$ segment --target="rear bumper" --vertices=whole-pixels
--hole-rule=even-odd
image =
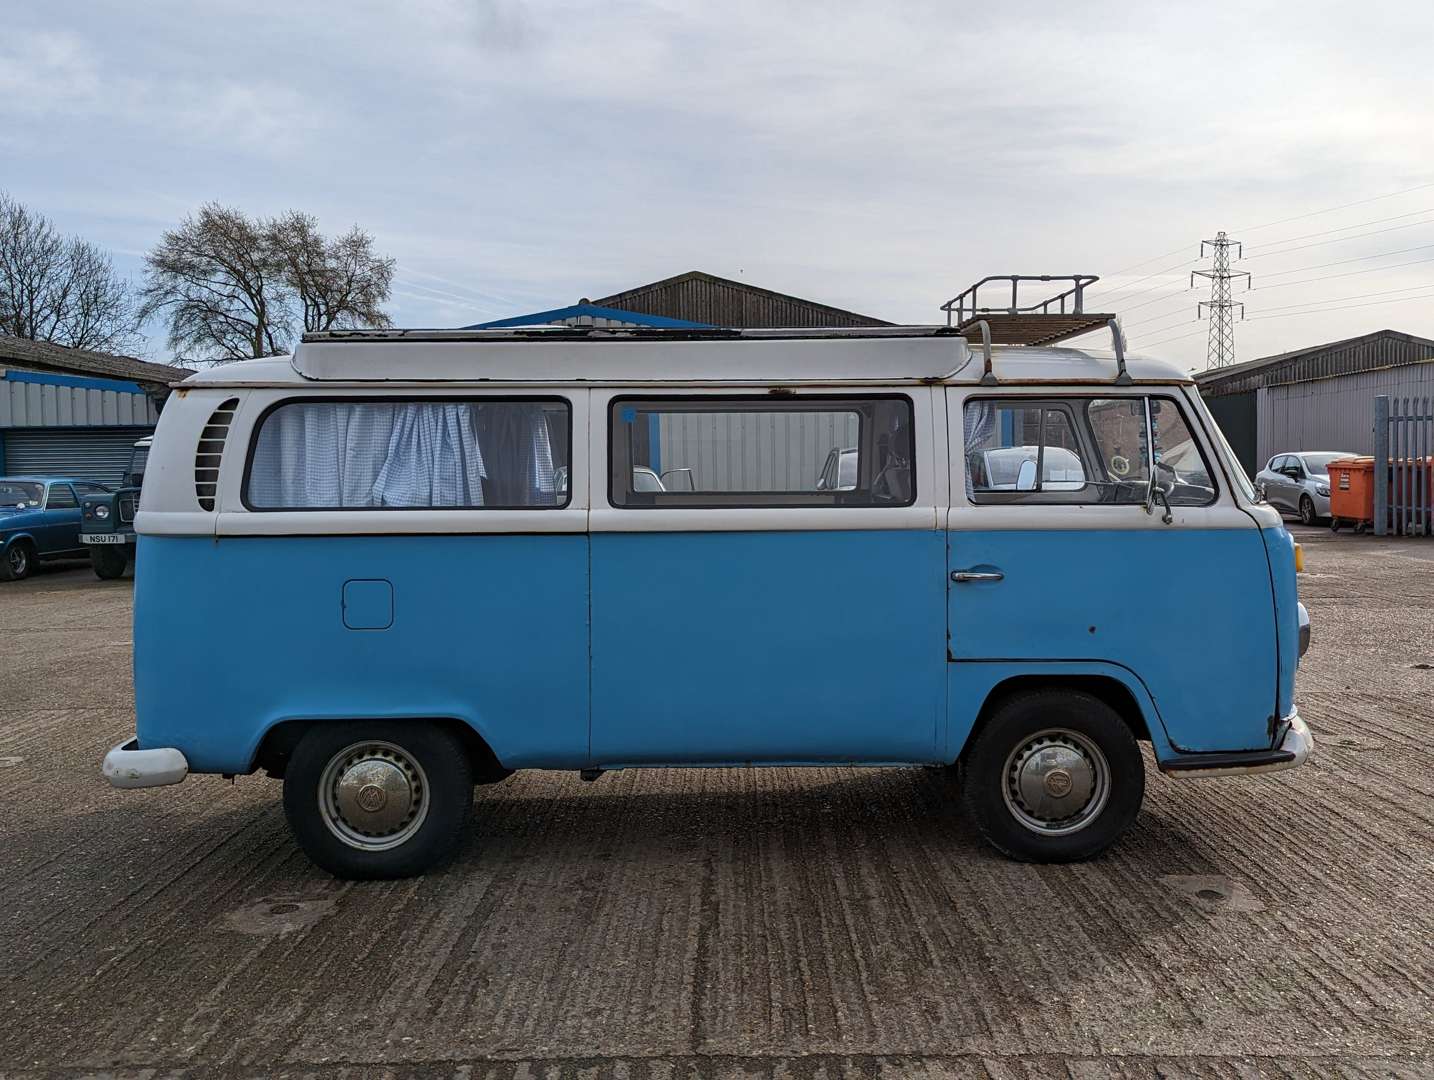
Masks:
[[[1313,750],[1314,742],[1312,734],[1296,710],[1283,720],[1280,727],[1281,734],[1275,747],[1267,750],[1225,753],[1180,754],[1158,764],[1162,772],[1176,777],[1204,777],[1260,774],[1294,768],[1304,764]]]
[[[102,772],[113,787],[127,789],[171,785],[183,781],[188,774],[188,763],[182,752],[173,748],[138,749],[137,739],[131,739],[112,748],[103,759]]]

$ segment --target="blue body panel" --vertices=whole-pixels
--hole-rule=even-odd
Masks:
[[[135,677],[140,746],[180,748],[194,772],[246,772],[266,731],[284,720],[443,717],[470,723],[508,768],[741,763],[935,763],[958,757],[991,690],[1022,675],[1104,675],[1125,684],[1146,717],[1156,754],[1266,748],[1278,689],[1281,716],[1289,711],[1297,646],[1292,549],[1284,529],[1250,530],[673,532],[578,535],[337,536],[224,538],[140,537],[136,578]],[[999,567],[1003,581],[949,585],[950,568]]]
[[[135,597],[135,685],[140,747],[178,747],[196,772],[247,772],[264,732],[285,719],[453,717],[473,725],[507,766],[581,767],[588,760],[588,538],[583,535],[499,535],[469,536],[386,536],[209,538],[139,537]],[[349,630],[344,623],[343,591],[350,578],[392,582],[392,620],[387,629]],[[375,589],[369,588],[364,622],[377,622]]]
[[[1279,646],[1278,679],[1278,715],[1281,719],[1294,711],[1294,689],[1296,670],[1299,658],[1298,647],[1298,601],[1293,536],[1282,526],[1263,530],[1263,537],[1268,556],[1275,603],[1276,626]]]
[[[1113,664],[1134,674],[1147,690],[1171,745],[1185,751],[1250,750],[1270,746],[1270,718],[1275,706],[1276,632],[1269,568],[1260,531],[1253,527],[1227,530],[1007,531],[949,533],[951,569],[994,568],[1005,573],[1002,581],[955,584],[950,587],[951,656],[957,660],[1093,661]],[[953,735],[960,736],[959,723],[953,719]],[[965,710],[953,697],[952,711]]]
[[[593,630],[593,757],[600,765],[814,762],[927,762],[942,760],[945,707],[945,532],[919,531],[601,533],[592,536]]]

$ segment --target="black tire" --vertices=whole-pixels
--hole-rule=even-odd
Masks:
[[[1057,863],[1089,859],[1114,843],[1135,820],[1144,797],[1144,764],[1133,732],[1113,709],[1094,696],[1079,691],[1054,689],[1020,693],[1000,704],[975,738],[961,765],[965,806],[985,839],[1004,854],[1021,861]],[[1032,784],[1050,750],[1062,752],[1040,788],[1040,805],[1026,806],[1017,778],[1023,775]],[[1058,799],[1077,799],[1088,785],[1087,798],[1061,806]],[[1044,798],[1054,791],[1057,797],[1047,810]]]
[[[1312,526],[1316,524],[1318,519],[1315,511],[1315,507],[1311,498],[1307,495],[1302,495],[1299,504],[1299,518],[1302,524],[1308,526]]]
[[[437,725],[414,720],[315,723],[300,739],[285,769],[283,797],[286,816],[298,845],[314,863],[339,878],[356,880],[404,878],[422,874],[450,856],[458,845],[471,814],[474,781],[467,750],[457,736]],[[358,824],[370,824],[363,811],[393,815],[408,806],[402,826],[383,827],[373,834],[364,833],[344,815],[345,806]],[[359,801],[383,800],[374,807],[363,806]],[[426,789],[426,799],[411,796]],[[345,788],[345,777],[357,777]],[[407,792],[407,805],[398,796]],[[365,795],[374,789],[381,795]]]
[[[21,539],[13,542],[4,552],[0,560],[0,580],[20,580],[29,576],[34,569],[35,557],[33,548],[27,540]]]
[[[92,568],[98,578],[105,580],[121,579],[128,564],[127,551],[121,547],[91,546],[89,551]]]

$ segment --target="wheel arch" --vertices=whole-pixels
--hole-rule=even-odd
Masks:
[[[986,693],[957,755],[957,760],[963,760],[980,733],[1000,706],[1018,694],[1040,690],[1067,690],[1084,692],[1107,704],[1124,722],[1138,741],[1151,742],[1158,756],[1167,750],[1168,742],[1157,714],[1153,719],[1146,712],[1154,713],[1154,708],[1143,688],[1133,688],[1127,680],[1109,672],[1067,670],[1011,674],[997,680]]]
[[[311,727],[363,721],[381,721],[395,723],[430,723],[449,731],[459,738],[467,752],[475,781],[480,784],[498,782],[513,772],[503,765],[485,738],[469,723],[457,717],[385,717],[345,716],[332,717],[283,719],[273,724],[262,735],[250,761],[250,772],[262,767],[271,777],[282,779],[289,759],[302,737]]]

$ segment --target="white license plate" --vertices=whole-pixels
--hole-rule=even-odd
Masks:
[[[114,533],[104,533],[102,534],[80,534],[80,541],[85,544],[126,544],[130,539],[129,535]]]

